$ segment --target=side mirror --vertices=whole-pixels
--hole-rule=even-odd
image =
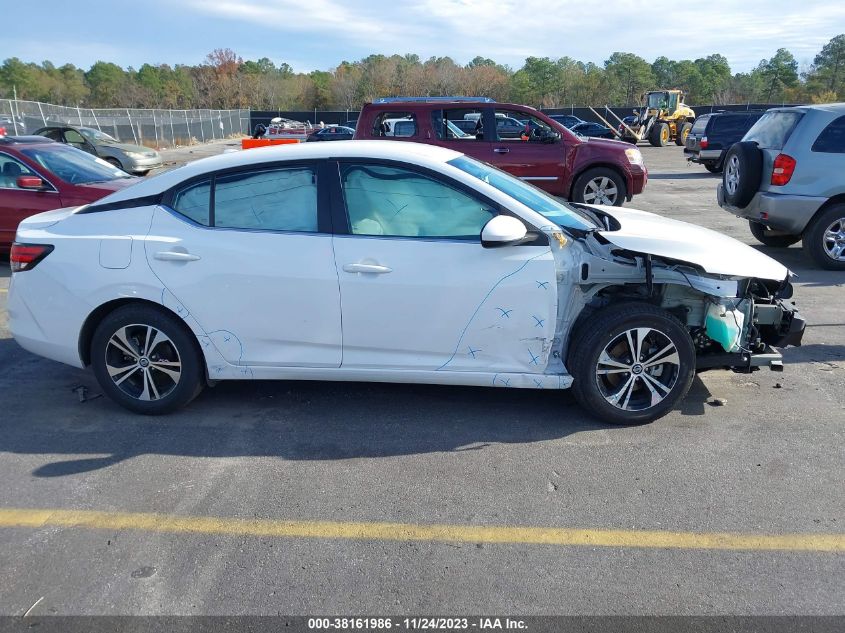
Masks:
[[[16,181],[17,187],[21,189],[34,190],[40,190],[45,187],[45,183],[40,177],[32,176],[19,176]]]
[[[517,243],[524,239],[527,233],[527,229],[523,222],[514,217],[505,215],[497,215],[489,221],[483,228],[481,234],[481,242],[483,247],[488,248],[512,245]]]

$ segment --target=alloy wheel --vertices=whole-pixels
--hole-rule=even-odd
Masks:
[[[149,401],[159,400],[170,394],[179,383],[182,372],[182,362],[178,351],[172,340],[162,331],[150,325],[132,324],[121,327],[109,338],[105,352],[106,369],[111,379],[120,390],[129,396],[138,400]]]
[[[641,327],[624,331],[612,339],[601,352],[595,370],[596,383],[603,398],[616,408],[626,411],[642,411],[658,405],[673,389],[678,379],[681,361],[677,347],[667,335],[653,328]]]
[[[583,199],[585,203],[608,205],[614,205],[618,196],[618,190],[616,185],[613,180],[605,176],[599,176],[587,182],[584,192]]]
[[[740,174],[740,168],[738,156],[734,155],[730,157],[725,168],[725,186],[729,194],[734,195],[738,189]]]
[[[827,227],[824,233],[823,240],[823,245],[826,255],[835,261],[845,261],[845,217],[837,219]]]

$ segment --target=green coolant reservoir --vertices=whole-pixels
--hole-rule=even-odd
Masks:
[[[745,318],[745,314],[738,309],[729,309],[721,305],[710,304],[708,308],[705,323],[705,333],[711,339],[717,342],[728,352],[738,352],[741,347],[741,336]]]

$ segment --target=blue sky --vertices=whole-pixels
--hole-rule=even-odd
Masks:
[[[744,0],[710,0],[682,7],[680,3],[650,3],[639,0],[606,0],[602,2],[530,0],[233,0],[144,0],[140,2],[89,0],[83,3],[52,0],[37,0],[38,14],[51,16],[49,20],[27,19],[35,27],[5,28],[0,39],[0,59],[16,56],[26,61],[70,62],[87,69],[94,61],[103,60],[137,68],[144,63],[197,64],[214,48],[231,48],[245,59],[268,57],[276,63],[286,62],[299,71],[331,68],[342,60],[356,60],[372,53],[417,53],[423,58],[447,55],[464,64],[478,54],[518,68],[527,56],[571,57],[600,64],[614,51],[635,52],[649,61],[662,54],[675,59],[694,58],[717,52],[726,55],[734,71],[747,71],[782,46],[789,49],[804,66],[832,36],[845,32],[845,2],[833,0]],[[665,9],[663,21],[653,17]]]

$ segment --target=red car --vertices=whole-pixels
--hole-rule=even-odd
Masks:
[[[643,191],[647,181],[647,173],[640,150],[630,144],[614,140],[580,137],[544,114],[528,106],[469,99],[449,101],[441,99],[396,98],[365,104],[358,120],[354,138],[411,141],[447,147],[494,165],[553,194],[573,201],[592,204],[619,205]]]
[[[18,225],[22,219],[43,212],[59,208],[88,204],[139,180],[84,151],[38,136],[0,136],[0,254],[8,255]]]

